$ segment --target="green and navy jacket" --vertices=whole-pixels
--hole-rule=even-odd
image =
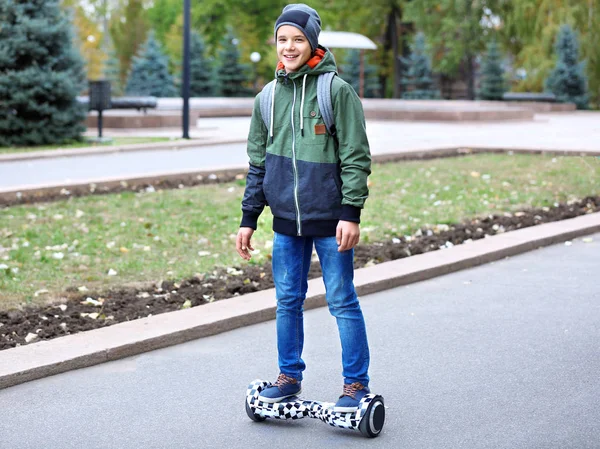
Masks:
[[[337,76],[333,79],[331,90],[336,129],[335,137],[327,133],[317,100],[317,78],[320,73],[337,71],[333,55],[321,46],[312,58],[297,72],[287,74],[281,63],[277,66],[275,90],[271,106],[271,122],[266,126],[261,115],[259,93],[255,100],[248,140],[249,169],[242,205],[243,216],[241,226],[256,229],[258,217],[268,204],[274,217],[273,230],[279,233],[296,236],[334,236],[339,220],[360,222],[360,213],[368,196],[367,178],[370,173],[371,157],[366,133],[364,113],[360,99],[351,86]]]

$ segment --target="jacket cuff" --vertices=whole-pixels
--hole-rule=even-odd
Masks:
[[[342,205],[342,212],[339,220],[360,223],[361,208],[349,205]]]
[[[248,211],[243,211],[243,214],[241,222],[240,227],[249,227],[255,230],[257,229],[257,223],[260,213],[256,213]]]

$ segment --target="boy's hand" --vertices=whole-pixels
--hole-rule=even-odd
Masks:
[[[250,260],[251,256],[250,251],[253,251],[254,249],[251,245],[250,241],[252,234],[253,236],[254,229],[247,227],[241,227],[239,230],[236,241],[236,247],[237,251],[242,258],[246,260]]]
[[[337,226],[336,231],[336,239],[338,246],[338,252],[346,251],[354,248],[359,241],[360,237],[360,233],[359,224],[354,222],[344,221],[340,220]]]

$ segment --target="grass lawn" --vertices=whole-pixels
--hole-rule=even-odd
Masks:
[[[240,203],[244,188],[244,181],[201,186],[176,190],[83,197],[45,204],[15,206],[0,210],[0,310],[22,303],[40,303],[50,298],[60,298],[67,287],[84,287],[90,290],[139,281],[177,280],[212,271],[215,266],[239,266],[244,264],[235,251],[235,239],[241,214]],[[530,207],[552,207],[556,203],[600,194],[600,158],[481,154],[464,157],[374,165],[370,181],[370,197],[363,212],[361,231],[361,242],[384,242],[400,235],[409,235],[421,227],[455,223],[467,218],[518,211]],[[257,252],[250,263],[262,263],[270,256],[272,233],[270,226],[271,216],[267,207],[252,240]]]
[[[17,153],[37,151],[42,151],[64,149],[71,149],[101,146],[109,146],[135,144],[162,142],[173,140],[179,140],[166,137],[116,137],[111,142],[103,143],[98,143],[86,140],[79,142],[74,142],[69,144],[27,147],[0,147],[0,154]]]

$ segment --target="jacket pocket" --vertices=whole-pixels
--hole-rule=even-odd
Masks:
[[[329,137],[324,121],[320,112],[313,110],[305,111],[303,115],[304,135],[302,138],[302,144],[309,145],[319,145],[325,147],[327,144]]]

